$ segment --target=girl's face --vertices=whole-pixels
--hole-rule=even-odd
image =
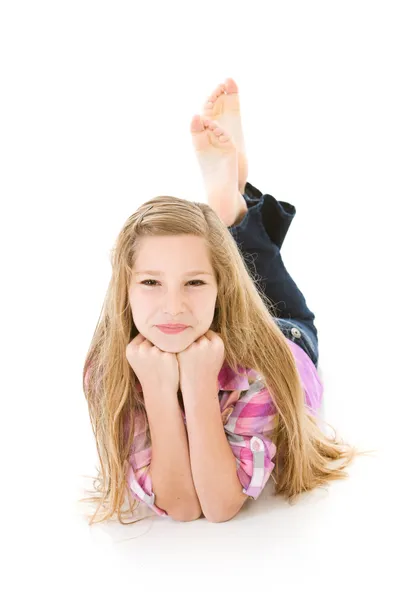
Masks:
[[[135,325],[139,332],[161,350],[174,353],[181,352],[209,330],[213,320],[217,294],[217,285],[214,271],[210,262],[203,238],[191,235],[170,236],[144,237],[141,242],[129,289],[129,300]],[[177,323],[187,325],[186,329],[179,333],[169,334],[162,332],[156,325]],[[196,273],[188,274],[189,270]]]

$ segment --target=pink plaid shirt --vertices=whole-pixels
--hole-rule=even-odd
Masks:
[[[218,376],[220,409],[227,439],[236,460],[237,475],[242,486],[242,492],[254,499],[258,498],[265,486],[275,466],[273,461],[277,448],[268,436],[277,426],[279,416],[266,386],[258,380],[258,375],[254,370],[240,369],[237,377],[228,366],[224,365]],[[169,514],[156,505],[149,468],[151,460],[151,446],[146,444],[145,421],[137,416],[135,424],[135,434],[129,458],[129,466],[127,478],[133,497],[144,503],[158,515],[165,517]],[[305,402],[311,414],[317,415],[322,401],[323,387],[314,364],[301,347],[288,339],[305,392]],[[234,394],[230,403],[231,391],[240,390],[240,395]],[[185,425],[186,425],[185,412],[181,410]]]

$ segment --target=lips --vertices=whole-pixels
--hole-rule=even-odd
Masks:
[[[167,326],[157,325],[158,329],[164,333],[176,333],[181,332],[188,328],[188,326]]]
[[[162,325],[158,325],[158,327],[170,329],[184,329],[188,327],[189,326],[181,325],[170,325],[164,324],[166,325],[160,324]]]

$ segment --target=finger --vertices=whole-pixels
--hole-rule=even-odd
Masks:
[[[145,337],[144,340],[141,344],[142,347],[147,348],[151,348],[155,346],[147,339]]]
[[[142,343],[145,339],[145,337],[140,333],[132,339],[130,343],[130,344],[134,345],[138,345]]]

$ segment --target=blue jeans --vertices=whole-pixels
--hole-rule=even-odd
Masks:
[[[294,206],[286,202],[278,201],[272,196],[268,194],[264,195],[247,181],[243,197],[249,210],[239,224],[228,228],[239,248],[244,255],[247,266],[252,275],[261,278],[257,284],[275,306],[272,315],[277,324],[286,337],[300,346],[308,355],[317,368],[319,356],[317,329],[314,324],[315,315],[308,307],[304,296],[286,269],[281,257],[280,250],[296,211]]]

